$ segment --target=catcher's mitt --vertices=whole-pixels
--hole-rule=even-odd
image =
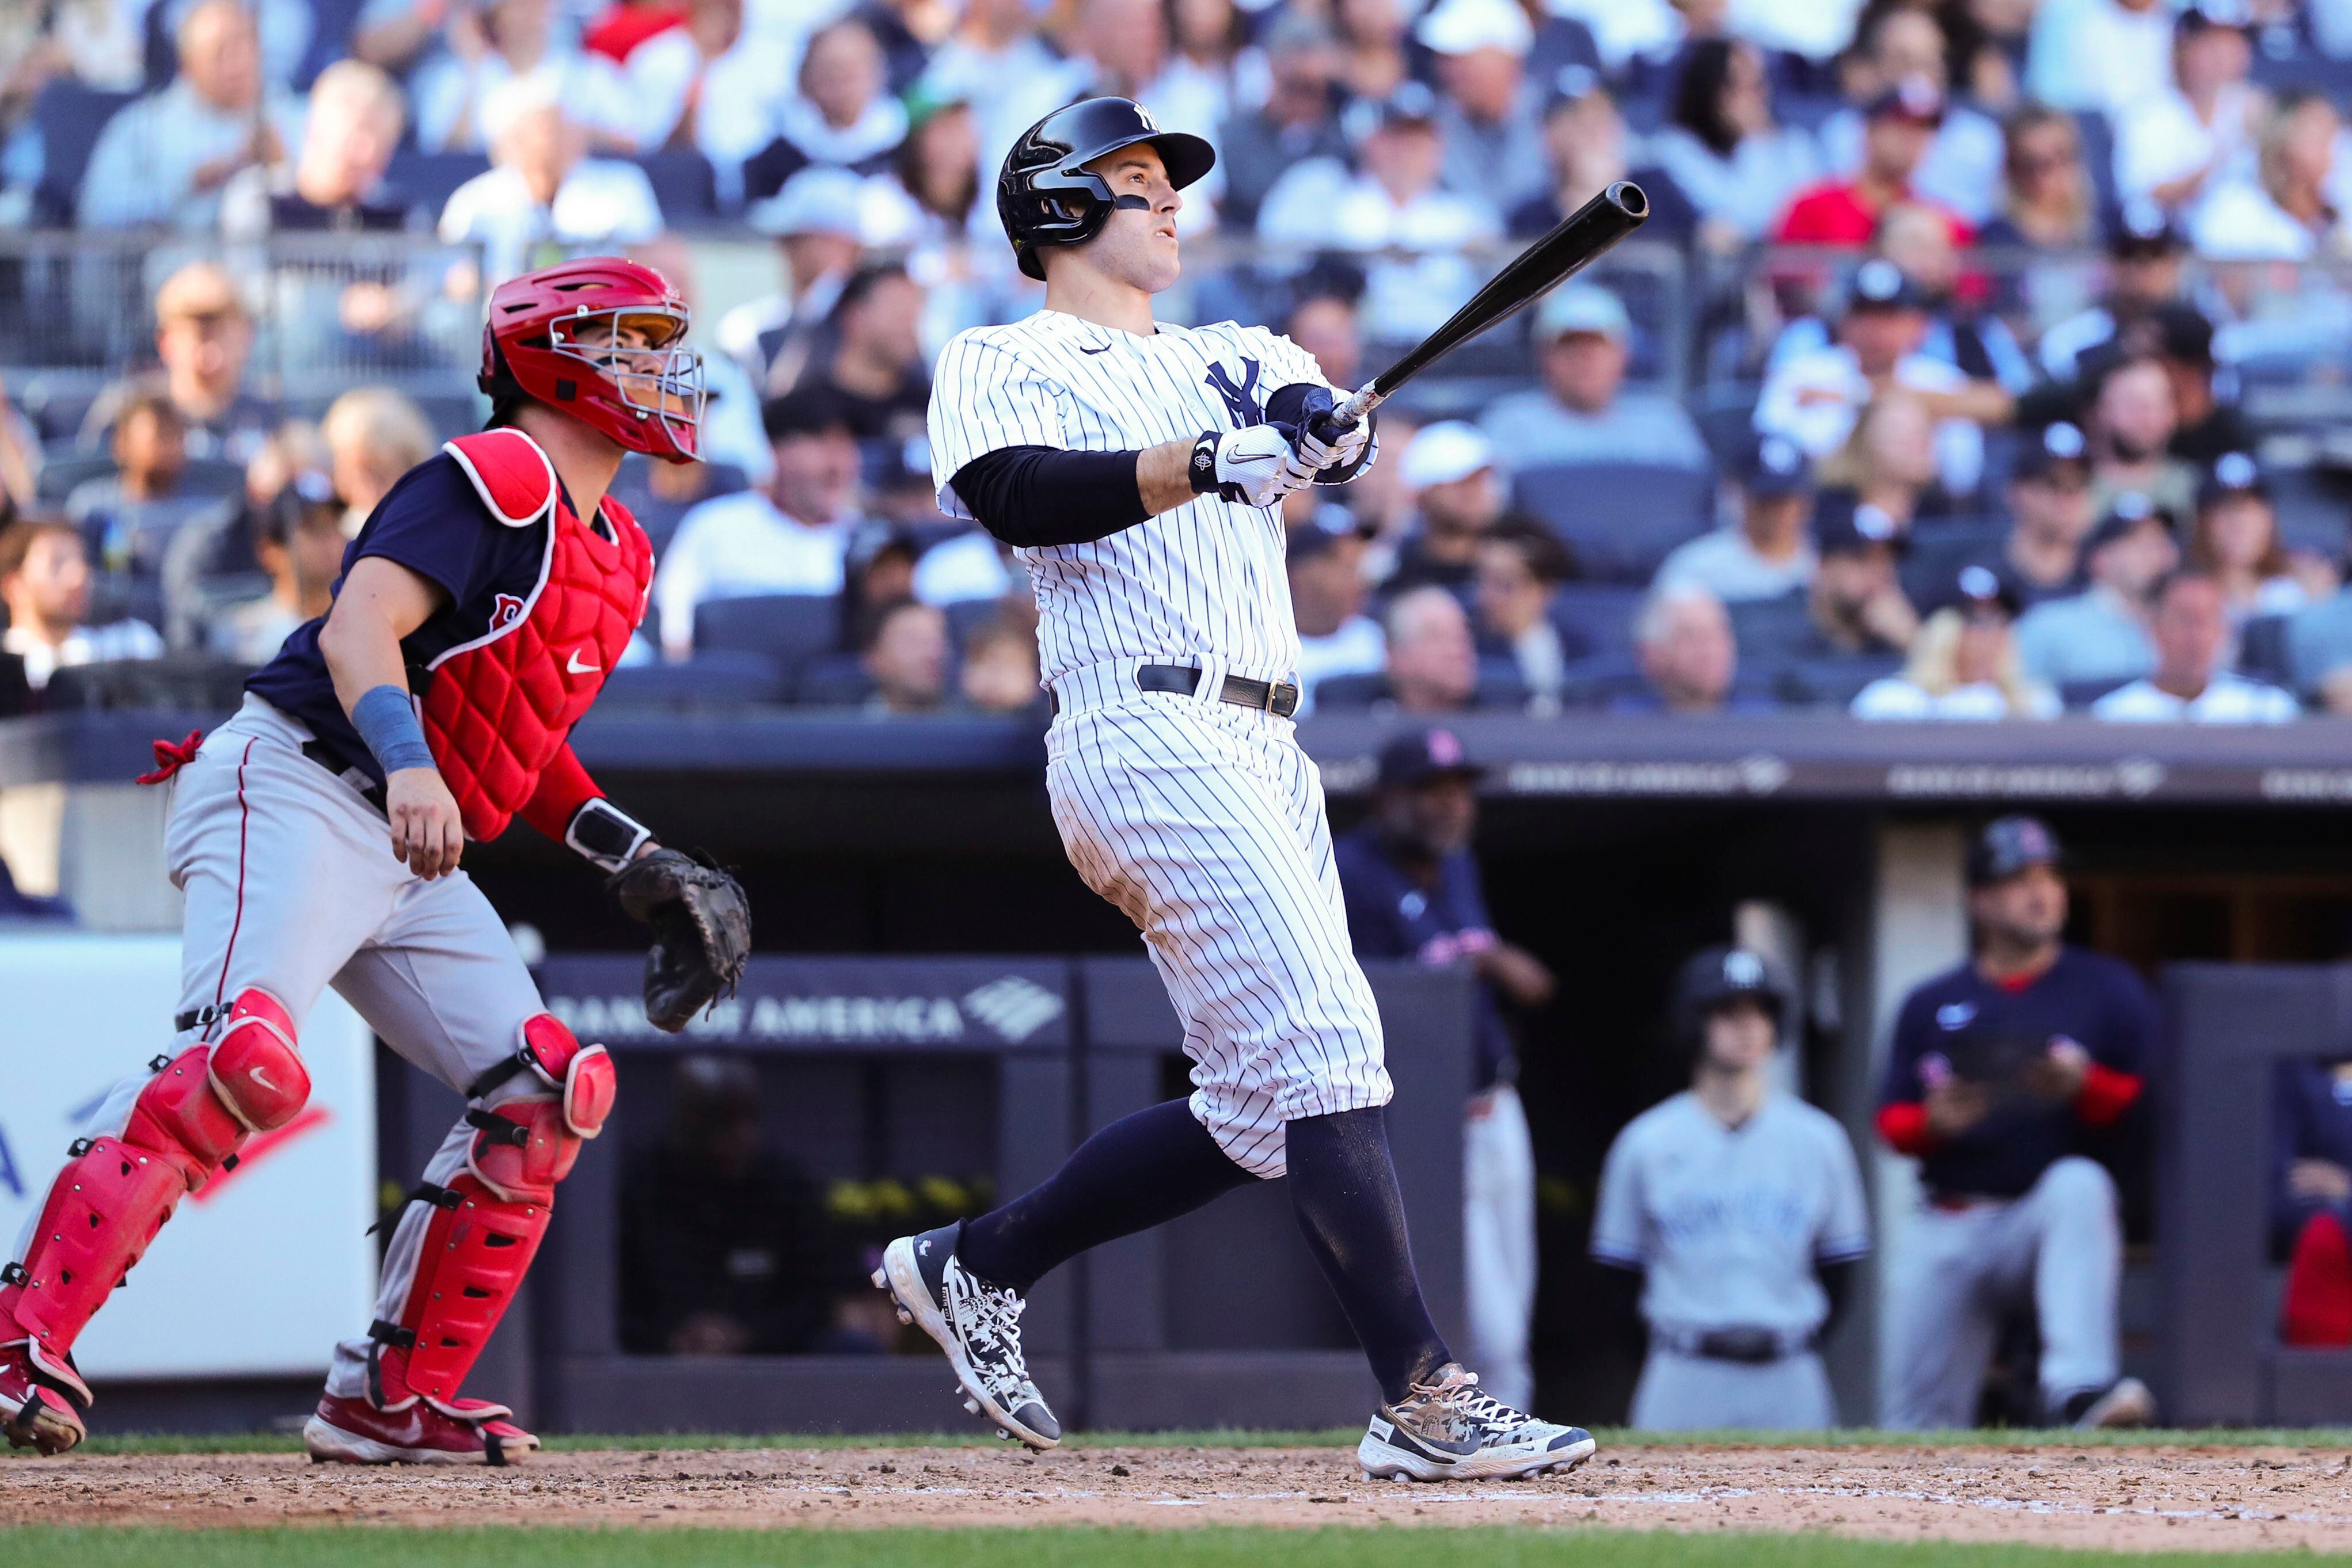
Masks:
[[[746,898],[740,883],[709,859],[664,848],[640,857],[612,876],[607,885],[627,915],[652,926],[656,939],[646,962],[645,998],[648,1020],[666,1031],[677,1032],[698,1012],[735,988],[744,970],[751,946],[751,920]]]

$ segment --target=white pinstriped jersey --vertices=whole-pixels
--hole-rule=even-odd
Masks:
[[[1021,322],[964,330],[945,346],[935,374],[929,432],[939,504],[951,517],[973,518],[950,483],[964,465],[992,451],[1021,444],[1084,451],[1134,450],[1262,421],[1267,396],[1288,382],[1326,384],[1313,358],[1281,334],[1231,322],[1192,329],[1163,325],[1150,338],[1101,327],[1064,312],[1042,310]],[[1040,603],[1040,671],[1048,684],[1071,671],[1120,657],[1183,661],[1184,655],[1219,657],[1235,674],[1277,680],[1293,676],[1299,651],[1285,567],[1285,534],[1278,507],[1257,508],[1205,497],[1093,543],[1019,549]]]

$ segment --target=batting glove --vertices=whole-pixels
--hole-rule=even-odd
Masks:
[[[1275,424],[1253,424],[1223,432],[1206,431],[1196,440],[1188,467],[1188,478],[1194,493],[1218,495],[1227,501],[1259,507],[1276,507],[1283,497],[1312,482],[1313,470],[1300,468],[1289,432]]]

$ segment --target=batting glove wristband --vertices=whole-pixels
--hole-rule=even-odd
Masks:
[[[1229,430],[1203,432],[1195,443],[1187,468],[1190,486],[1197,494],[1214,494],[1230,502],[1265,508],[1278,504],[1284,497],[1311,482],[1312,470],[1300,470],[1289,431],[1274,424],[1254,424]]]

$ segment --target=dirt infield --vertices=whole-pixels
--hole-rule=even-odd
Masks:
[[[601,1451],[545,1454],[514,1469],[347,1469],[281,1454],[79,1457],[0,1464],[0,1530],[26,1523],[207,1526],[320,1523],[809,1526],[1107,1524],[1575,1524],[1682,1530],[1822,1531],[1879,1540],[1994,1541],[2115,1549],[2352,1551],[2352,1458],[2320,1448],[1619,1448],[1576,1473],[1533,1482],[1422,1487],[1363,1480],[1345,1449],[1084,1448],[1041,1456],[968,1448]]]

